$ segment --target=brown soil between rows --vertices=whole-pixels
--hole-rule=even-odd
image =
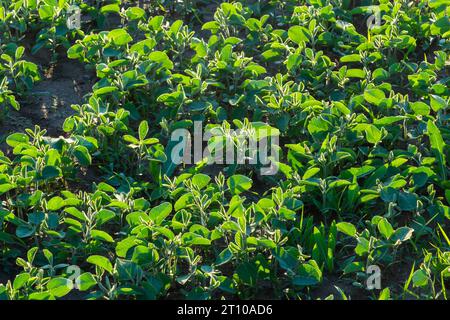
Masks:
[[[34,129],[35,125],[47,130],[46,136],[56,137],[64,135],[62,128],[64,122],[66,118],[74,114],[74,112],[70,105],[83,103],[84,96],[90,92],[95,80],[94,74],[86,70],[83,64],[76,61],[65,58],[61,58],[57,64],[46,68],[42,73],[42,79],[34,86],[26,100],[21,102],[21,107],[19,111],[10,111],[5,120],[0,126],[0,149],[7,154],[11,152],[4,141],[9,134],[16,132],[24,132],[26,128]],[[39,57],[30,57],[29,60],[44,65]]]

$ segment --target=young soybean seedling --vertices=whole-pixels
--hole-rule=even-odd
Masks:
[[[243,0],[217,3],[205,1],[87,1],[78,0],[2,1],[0,10],[0,299],[35,300],[72,299],[246,299],[320,300],[325,299],[447,299],[450,273],[449,95],[448,1],[382,1],[366,5],[357,1],[262,1]],[[52,100],[34,98],[41,86],[53,91]]]

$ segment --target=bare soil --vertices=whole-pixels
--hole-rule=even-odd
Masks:
[[[84,96],[90,92],[95,80],[95,76],[92,72],[85,69],[84,65],[76,61],[61,57],[56,65],[46,66],[46,61],[39,61],[45,58],[38,57],[30,57],[29,60],[44,66],[42,72],[42,80],[34,86],[26,100],[21,102],[21,107],[19,111],[11,111],[7,116],[6,120],[0,126],[0,149],[6,153],[10,152],[7,147],[4,141],[8,135],[14,132],[24,132],[26,128],[33,129],[35,125],[47,130],[47,135],[53,137],[64,135],[62,128],[64,120],[75,113],[70,105],[83,103]]]
[[[351,280],[341,279],[335,276],[331,276],[324,279],[322,284],[316,288],[311,291],[311,296],[317,299],[324,299],[333,294],[334,299],[341,299],[341,295],[336,288],[337,287],[341,289],[344,292],[348,299],[355,300],[367,300],[367,291],[362,288],[353,285]]]
[[[4,273],[1,269],[0,272],[0,284],[6,284],[8,281],[13,280],[11,276],[11,274]]]

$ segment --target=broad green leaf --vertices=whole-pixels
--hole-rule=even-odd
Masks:
[[[139,126],[139,138],[142,142],[145,139],[148,133],[149,129],[148,122],[144,120],[144,121],[141,122]]]
[[[227,248],[226,248],[218,255],[216,260],[214,264],[217,266],[223,265],[231,260],[233,256],[232,251]]]
[[[439,110],[444,109],[447,107],[447,104],[445,100],[441,97],[436,95],[430,94],[430,100],[431,108],[432,108],[434,112],[438,112]]]
[[[110,5],[106,5],[102,7],[101,6],[100,12],[104,14],[105,13],[118,13],[120,12],[120,8],[118,4],[108,4]]]
[[[351,55],[346,55],[340,58],[340,62],[346,63],[349,62],[361,62],[361,55],[359,54],[349,54]]]
[[[88,290],[97,284],[97,282],[93,275],[91,273],[87,272],[82,274],[76,279],[77,290],[78,289],[81,291],[86,291]]]
[[[47,209],[51,211],[56,211],[60,209],[65,206],[65,201],[60,197],[54,197],[50,199],[47,204]]]
[[[446,180],[446,170],[444,150],[445,143],[443,139],[440,131],[438,127],[430,120],[428,120],[427,127],[427,133],[429,137],[430,141],[431,147],[436,156],[438,162],[441,175],[444,180]]]
[[[155,62],[160,64],[163,67],[170,70],[173,69],[173,64],[165,52],[159,51],[155,51],[150,54],[149,53],[148,59]]]
[[[340,222],[336,224],[337,230],[352,237],[354,237],[355,236],[357,231],[354,225],[348,222]]]
[[[57,277],[52,279],[51,279],[47,285],[47,288],[50,293],[54,296],[58,298],[60,298],[66,296],[73,288],[73,283],[71,280],[61,277]]]
[[[411,104],[411,108],[417,116],[418,115],[423,115],[421,116],[429,115],[430,111],[430,107],[426,104],[423,102],[418,101]]]
[[[46,180],[49,180],[62,176],[62,173],[60,168],[55,166],[45,166],[42,171],[42,178]]]
[[[11,147],[15,147],[18,145],[23,143],[26,144],[29,142],[29,138],[26,134],[20,133],[15,133],[10,135],[6,138],[6,140],[7,144]]]
[[[19,273],[15,278],[13,282],[13,286],[14,290],[18,290],[22,288],[27,282],[30,278],[30,274],[26,273]]]
[[[0,196],[9,191],[14,189],[15,187],[14,185],[9,183],[4,183],[6,184],[0,184]]]
[[[102,269],[107,271],[108,273],[112,274],[113,270],[113,267],[109,259],[103,256],[97,255],[93,255],[89,257],[88,257],[86,261]]]
[[[391,238],[392,241],[396,242],[398,241],[403,242],[408,240],[411,238],[414,231],[414,229],[407,227],[402,227],[397,229],[396,229],[394,233]]]
[[[350,78],[354,78],[365,79],[366,75],[365,71],[361,69],[348,69],[346,75],[346,76]]]
[[[111,30],[108,34],[108,38],[111,39],[114,44],[118,46],[126,45],[127,44],[133,40],[131,36],[128,33],[128,32],[123,29],[114,29],[116,30]]]
[[[169,202],[165,202],[151,209],[149,216],[152,221],[157,225],[160,225],[164,220],[172,211],[172,206]]]
[[[192,182],[199,190],[202,189],[208,185],[211,180],[211,179],[208,175],[202,174],[197,174],[192,177]]]
[[[252,179],[242,175],[234,175],[227,180],[227,184],[229,188],[231,193],[236,195],[248,190],[252,187]]]
[[[114,241],[113,237],[106,232],[101,230],[92,230],[91,233],[91,237],[94,239],[105,242],[113,243]]]
[[[366,89],[364,93],[364,99],[368,102],[377,106],[379,106],[380,105],[382,100],[386,98],[384,93],[382,90],[378,89]]]
[[[389,239],[392,235],[394,232],[394,230],[392,226],[387,220],[386,218],[382,218],[378,223],[378,229],[383,236],[387,239]]]
[[[412,279],[414,287],[425,287],[428,283],[428,276],[426,272],[424,270],[420,269],[415,271],[412,277]]]
[[[299,44],[302,42],[309,42],[310,35],[309,30],[302,26],[294,26],[290,28],[289,27],[288,33],[289,39],[294,42],[294,43]]]
[[[372,125],[367,125],[365,130],[366,134],[366,138],[368,142],[373,144],[377,144],[381,141],[382,135],[382,133],[376,126]]]
[[[82,166],[87,166],[91,165],[92,161],[91,155],[86,147],[79,145],[74,148],[74,155]]]

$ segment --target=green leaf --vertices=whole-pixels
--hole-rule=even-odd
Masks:
[[[207,246],[211,245],[211,240],[210,240],[199,235],[191,232],[186,232],[188,233],[183,234],[182,239],[183,243],[187,245],[196,245]]]
[[[383,289],[380,293],[378,300],[390,300],[391,298],[390,289],[388,288],[384,288],[386,289]]]
[[[148,122],[145,120],[141,122],[139,126],[139,138],[142,142],[145,139],[148,133],[149,129]]]
[[[434,112],[438,112],[439,110],[444,109],[447,107],[447,104],[445,100],[441,97],[436,95],[430,94],[430,100],[431,108],[432,108]]]
[[[302,56],[298,54],[290,54],[286,63],[287,69],[290,71],[295,68],[299,66],[300,66],[302,60]]]
[[[219,266],[224,264],[228,262],[232,259],[233,255],[230,249],[226,248],[219,254],[214,264],[215,266]]]
[[[288,36],[290,40],[297,44],[299,44],[302,42],[309,42],[310,36],[309,30],[302,26],[294,26],[288,29]]]
[[[114,92],[118,91],[118,88],[113,86],[107,86],[95,90],[94,93],[95,96],[98,96]]]
[[[170,70],[173,69],[174,65],[165,52],[159,51],[155,51],[150,54],[149,53],[148,59],[155,62],[160,64],[163,67]]]
[[[246,262],[242,262],[236,269],[236,273],[240,282],[241,282],[252,287],[256,286],[257,276],[257,268],[255,264],[254,263]]]
[[[86,291],[88,290],[97,284],[97,282],[94,277],[91,273],[87,272],[82,274],[76,279],[77,289],[79,289],[81,291]]]
[[[227,184],[231,192],[231,193],[236,195],[248,190],[252,187],[252,179],[242,175],[233,175],[227,180]]]
[[[108,38],[111,39],[114,44],[118,46],[126,45],[127,44],[133,40],[131,36],[123,29],[117,29],[110,31],[108,34]]]
[[[396,242],[398,241],[403,242],[408,240],[411,238],[414,231],[414,229],[407,227],[402,227],[395,230],[395,231],[391,238],[392,241]]]
[[[382,135],[382,133],[376,126],[372,125],[368,124],[370,125],[367,125],[365,130],[366,134],[366,138],[368,142],[373,144],[377,144],[381,141]]]
[[[138,20],[144,17],[145,15],[145,10],[139,7],[131,7],[126,10],[126,15],[129,20]]]
[[[378,68],[372,72],[372,79],[376,81],[376,82],[380,82],[388,79],[390,75],[388,71],[387,71],[382,68]]]
[[[23,46],[21,46],[17,48],[15,54],[15,59],[17,60],[21,59],[24,53],[25,49]]]
[[[307,286],[319,284],[322,280],[322,272],[320,268],[315,260],[310,260],[306,263],[301,264],[299,268],[298,275],[294,277],[293,282],[294,285],[303,286]]]
[[[354,237],[355,236],[357,231],[354,225],[350,223],[346,222],[341,222],[336,224],[337,230],[352,237]]]
[[[123,138],[125,141],[131,144],[138,146],[139,144],[139,140],[134,137],[130,135],[124,135]]]
[[[79,59],[83,57],[84,51],[84,47],[80,44],[76,44],[74,45],[68,49],[67,54],[68,58],[71,59]]]
[[[128,237],[118,242],[116,248],[116,253],[118,257],[125,258],[127,255],[128,251],[132,248],[136,246],[136,244],[135,237]]]
[[[292,285],[293,284],[297,286],[312,286],[318,284],[319,282],[316,278],[312,277],[304,276],[295,276],[292,281]]]
[[[188,193],[185,193],[176,201],[175,206],[175,211],[177,211],[177,212],[184,208],[185,208],[192,203],[193,198],[192,194]]]
[[[34,292],[29,295],[29,299],[32,300],[55,300],[55,299],[51,293],[47,291],[43,291],[45,292]]]
[[[405,117],[403,116],[387,116],[389,117],[385,117],[378,119],[374,119],[374,122],[372,122],[376,125],[382,125],[380,126],[388,125],[404,120]]]
[[[394,234],[394,230],[392,226],[387,220],[386,218],[382,218],[378,223],[378,229],[383,236],[387,239],[388,239]]]
[[[105,242],[114,243],[114,239],[109,234],[104,231],[98,230],[92,230],[91,233],[91,237],[94,239]]]
[[[26,273],[21,273],[16,276],[13,282],[13,286],[14,290],[18,290],[22,288],[27,282],[30,278],[30,274]]]
[[[348,69],[346,73],[346,76],[349,78],[354,78],[365,79],[366,75],[365,71],[361,69]]]
[[[380,192],[380,196],[383,201],[386,202],[395,202],[397,198],[398,192],[399,191],[391,187],[384,187]]]
[[[45,166],[42,171],[42,178],[46,180],[49,180],[62,176],[62,172],[61,169],[55,166]]]
[[[310,168],[305,172],[303,176],[303,180],[306,180],[313,177],[314,176],[318,173],[320,172],[320,168],[316,167],[312,167]]]
[[[65,278],[59,277],[50,280],[48,284],[47,283],[47,288],[52,295],[58,298],[64,297],[66,295],[73,289],[73,284],[71,280]]]
[[[110,5],[106,5],[102,7],[101,7],[100,11],[102,14],[107,13],[118,13],[120,12],[120,8],[118,4],[108,4]]]
[[[209,30],[214,31],[214,32],[220,28],[218,22],[214,21],[210,21],[203,24],[202,29],[203,30]]]
[[[351,55],[346,55],[340,58],[340,62],[346,63],[349,62],[361,62],[361,55],[359,54],[349,54]]]
[[[359,261],[354,261],[350,263],[349,263],[345,266],[343,270],[344,274],[348,274],[358,272],[364,271],[364,267],[365,268],[363,263]]]
[[[24,226],[19,226],[16,230],[16,236],[19,238],[26,238],[31,236],[35,234],[36,230],[36,228],[30,225],[22,225]]]
[[[130,52],[136,52],[140,54],[140,55],[144,55],[150,53],[151,50],[155,47],[157,43],[156,42],[153,38],[149,38],[151,39],[146,39],[138,42],[132,45],[130,49]]]
[[[205,110],[210,107],[211,107],[211,103],[204,101],[194,101],[188,105],[189,109],[189,110],[194,111],[201,111]]]
[[[417,195],[407,192],[400,192],[397,199],[398,205],[402,211],[412,211],[416,209],[417,207]]]
[[[111,274],[113,273],[113,267],[111,263],[106,257],[98,255],[93,255],[89,257],[88,257],[86,261],[106,271]]]
[[[422,102],[418,101],[418,102],[411,103],[411,108],[417,116],[418,115],[423,115],[421,116],[429,115],[430,111],[430,107],[426,104]]]
[[[41,5],[38,10],[39,16],[41,20],[43,20],[52,19],[55,14],[54,7],[50,5]]]
[[[444,150],[445,143],[439,129],[430,119],[427,124],[427,133],[429,137],[432,149],[435,154],[439,164],[440,173],[443,180],[446,180],[446,170]]]
[[[91,165],[92,161],[91,155],[90,155],[88,150],[86,147],[79,145],[74,148],[74,155],[82,166],[87,166]]]
[[[384,93],[382,90],[378,89],[366,89],[364,93],[364,99],[368,102],[377,106],[379,106],[380,105],[382,100],[386,98]]]
[[[6,143],[11,147],[15,147],[20,144],[25,143],[25,144],[29,143],[29,137],[26,135],[22,133],[16,133],[9,135],[6,139]]]
[[[424,270],[420,269],[416,271],[415,271],[412,277],[413,285],[415,287],[425,287],[428,283],[428,276],[426,272]]]
[[[5,184],[0,184],[0,196],[9,191],[15,188],[16,187],[12,184],[7,183]]]
[[[47,209],[51,211],[56,211],[60,209],[64,206],[65,206],[65,201],[60,197],[52,197],[47,204]]]
[[[211,179],[208,175],[202,174],[197,174],[193,176],[192,181],[193,185],[195,185],[199,190],[202,189],[208,185],[211,180]]]
[[[168,203],[169,202],[164,202],[156,207],[152,208],[149,215],[150,219],[157,225],[160,225],[164,220],[172,211],[172,204]]]
[[[96,225],[99,226],[100,226],[104,224],[115,217],[116,215],[113,211],[106,209],[102,209],[95,215]]]

